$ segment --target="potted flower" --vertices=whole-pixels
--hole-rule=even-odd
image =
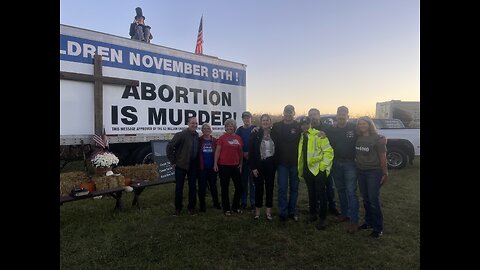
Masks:
[[[109,176],[111,173],[112,175],[111,168],[113,165],[117,165],[119,163],[119,159],[113,153],[109,152],[103,152],[95,155],[91,160],[92,165],[95,167],[97,175],[101,176],[105,176],[108,172]]]

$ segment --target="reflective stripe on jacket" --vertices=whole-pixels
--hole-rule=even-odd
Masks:
[[[313,175],[317,175],[319,171],[326,171],[327,177],[330,173],[332,162],[334,155],[333,149],[330,145],[329,141],[327,137],[322,138],[318,136],[319,131],[310,127],[307,132],[308,139],[307,146],[307,162],[308,168]],[[299,140],[298,150],[298,169],[299,177],[303,177],[303,160],[302,156],[303,142],[303,132]]]

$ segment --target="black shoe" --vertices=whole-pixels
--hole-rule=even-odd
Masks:
[[[293,214],[289,214],[288,217],[288,218],[292,219],[297,222],[298,222],[299,218],[297,215]]]
[[[190,209],[188,210],[190,215],[192,216],[196,216],[197,214],[196,210],[194,209]]]
[[[180,216],[181,212],[181,210],[176,209],[174,213],[173,212],[173,216]]]
[[[325,230],[326,228],[326,223],[324,219],[320,219],[316,226],[317,229],[320,230]]]
[[[335,208],[330,208],[328,211],[329,213],[335,216],[339,216],[340,214],[340,212]]]
[[[247,205],[242,203],[240,206],[241,209],[246,209]]]
[[[202,208],[202,206],[199,211],[202,212],[206,212],[206,208]]]
[[[360,226],[359,227],[360,231],[361,230],[371,229],[373,227],[369,225],[368,225],[365,223]]]
[[[220,210],[221,209],[223,208],[218,204],[214,205],[213,207]]]
[[[308,223],[312,223],[316,221],[317,221],[318,217],[317,215],[312,215],[312,214],[308,217],[307,222]]]
[[[383,235],[383,233],[381,232],[371,231],[373,232],[369,235],[373,238],[381,238],[379,237]]]
[[[279,218],[280,222],[285,223],[287,221],[287,217],[283,216],[279,216]]]

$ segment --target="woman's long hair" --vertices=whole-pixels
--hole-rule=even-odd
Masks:
[[[378,133],[376,129],[375,125],[373,121],[370,117],[366,116],[363,116],[358,118],[356,128],[357,135],[363,135],[360,130],[358,126],[359,126],[359,121],[362,120],[368,123],[368,127],[369,135],[378,135]]]

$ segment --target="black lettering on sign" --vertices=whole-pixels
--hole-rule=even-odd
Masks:
[[[166,113],[166,109],[164,108],[160,108],[158,111],[158,115],[155,108],[148,108],[148,124],[151,125],[159,125],[161,121],[162,126],[163,125],[166,125],[166,119],[167,121]]]
[[[138,117],[133,113],[131,112],[137,112],[136,108],[131,106],[126,106],[121,109],[121,114],[126,117],[125,118],[121,118],[122,123],[126,124],[127,125],[132,125],[137,123],[138,119]]]
[[[141,86],[142,101],[143,100],[154,100],[156,99],[156,95],[155,90],[156,88],[154,84],[148,83],[143,83],[142,81]]]
[[[135,99],[140,99],[140,97],[136,86],[126,86],[124,91],[122,95],[123,100],[124,99],[127,99],[132,96]]]

